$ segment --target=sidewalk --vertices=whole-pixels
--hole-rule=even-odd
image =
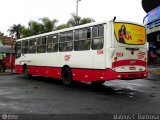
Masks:
[[[155,66],[150,65],[148,66],[149,74],[147,79],[150,80],[160,80],[160,65],[157,65]]]
[[[3,75],[5,75],[16,74],[15,70],[13,68],[13,72],[12,73],[10,69],[6,69],[8,70],[5,70],[5,72],[0,72],[0,76]]]

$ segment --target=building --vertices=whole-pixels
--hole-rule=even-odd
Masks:
[[[3,35],[2,40],[1,42],[4,43],[0,45],[0,55],[5,54],[6,58],[6,65],[5,63],[6,68],[14,68],[15,63],[14,65],[15,59],[15,49],[14,51],[16,41],[10,37],[4,36]]]
[[[143,20],[143,22],[146,28],[147,32],[147,40],[149,43],[149,52],[148,56],[149,60],[149,63],[158,64],[160,64],[160,0],[142,0],[142,6],[144,10],[147,13]]]

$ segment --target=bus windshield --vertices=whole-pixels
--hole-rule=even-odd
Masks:
[[[115,22],[114,25],[114,31],[116,38],[116,39],[119,43],[131,45],[141,45],[145,44],[146,40],[146,32],[144,27],[139,25],[129,23]]]

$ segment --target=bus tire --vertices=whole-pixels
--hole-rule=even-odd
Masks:
[[[62,71],[62,80],[64,85],[67,86],[71,86],[73,82],[72,72],[70,68],[66,67],[68,68],[64,68]]]
[[[101,85],[106,82],[104,81],[96,81],[92,82],[92,85],[97,86]]]
[[[28,67],[26,65],[23,69],[23,74],[25,78],[31,78],[33,76],[30,74],[28,74]]]

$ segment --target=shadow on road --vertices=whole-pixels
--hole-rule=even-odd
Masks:
[[[96,86],[91,84],[92,83],[78,82],[72,86],[68,87],[63,85],[63,83],[60,79],[56,79],[47,77],[37,76],[33,76],[35,77],[29,78],[30,83],[31,82],[38,82],[36,81],[49,84],[53,84],[64,89],[68,91],[87,92],[92,92],[105,95],[110,95],[116,97],[123,97],[132,98],[140,96],[141,92],[131,89],[127,88],[128,87],[124,88],[120,86],[117,86],[113,84],[111,86],[109,85],[100,85]],[[24,79],[28,81],[28,79],[26,78]],[[111,81],[106,81],[109,82]]]

